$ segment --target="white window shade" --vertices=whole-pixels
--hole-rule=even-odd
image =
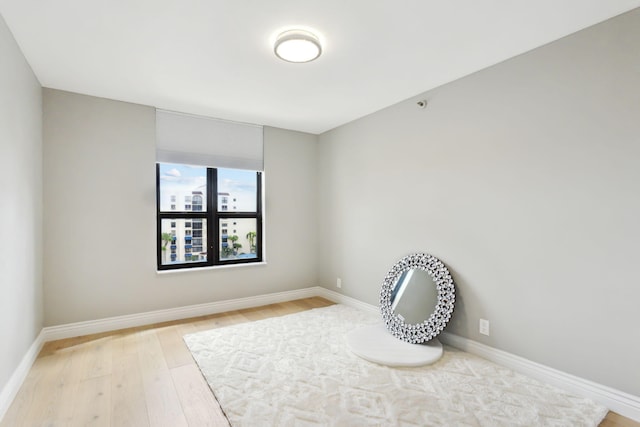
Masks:
[[[210,118],[160,110],[156,110],[156,145],[157,161],[162,162],[187,164],[214,167],[243,169],[263,171],[263,130],[262,126],[238,123]]]

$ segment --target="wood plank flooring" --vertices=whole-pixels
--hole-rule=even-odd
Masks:
[[[131,427],[230,426],[182,339],[185,334],[327,306],[333,302],[316,297],[306,299],[159,324],[49,342],[45,344],[10,408],[0,423],[0,427],[21,427],[98,426]],[[639,423],[610,412],[600,427],[640,427]]]

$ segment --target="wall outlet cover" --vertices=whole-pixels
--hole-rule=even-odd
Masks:
[[[490,324],[488,320],[484,319],[480,319],[479,324],[479,333],[485,335],[489,336],[490,334]]]

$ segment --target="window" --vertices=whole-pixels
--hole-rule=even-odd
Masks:
[[[175,269],[258,262],[262,261],[262,172],[217,168],[169,163],[156,163],[157,203],[157,264],[159,270]],[[192,210],[176,211],[173,200],[190,200]],[[235,198],[237,210],[227,211],[227,205],[223,205],[231,197]],[[230,222],[234,223],[233,234],[229,235],[227,227]]]
[[[192,205],[192,211],[202,211],[203,206],[202,205],[203,201],[203,197],[201,196],[201,192],[194,192],[193,200]]]

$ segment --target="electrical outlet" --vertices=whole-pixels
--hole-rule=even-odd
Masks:
[[[480,319],[479,322],[479,333],[485,335],[489,336],[490,334],[490,324],[488,320],[484,319]]]
[[[337,278],[337,280],[336,284],[337,288],[341,288],[342,286],[342,282],[341,278]]]

